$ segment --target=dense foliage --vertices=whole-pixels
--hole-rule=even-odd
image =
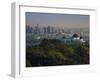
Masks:
[[[36,46],[26,48],[26,67],[30,67],[41,66],[49,66],[64,65],[70,65],[85,64],[89,64],[89,45],[88,43],[84,44],[75,44],[69,45],[64,43],[59,40],[53,39],[43,39],[41,42],[41,44]]]

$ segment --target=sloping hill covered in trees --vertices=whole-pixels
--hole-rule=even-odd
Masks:
[[[38,45],[31,47],[26,48],[26,67],[30,67],[43,66],[49,66],[64,65],[74,65],[85,64],[89,64],[89,43],[81,44],[82,43],[78,44],[74,44],[72,45],[66,44],[64,43],[59,40],[55,39],[43,39],[41,43],[39,44],[41,45]]]

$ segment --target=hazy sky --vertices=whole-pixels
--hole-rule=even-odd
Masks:
[[[51,26],[58,27],[75,28],[88,28],[89,26],[89,16],[87,15],[82,15],[68,14],[61,14],[47,13],[40,13],[26,12],[26,23],[27,25],[36,26],[37,24],[41,27],[45,27],[49,25]]]

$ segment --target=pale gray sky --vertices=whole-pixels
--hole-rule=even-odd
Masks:
[[[40,13],[26,12],[26,24],[29,25],[33,26],[33,27],[37,25],[38,23],[40,27],[48,26],[48,25],[56,27],[60,27],[73,28],[88,28],[89,26],[89,15],[82,15],[68,14],[61,14],[47,13]]]

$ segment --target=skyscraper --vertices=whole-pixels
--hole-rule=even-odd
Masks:
[[[47,28],[47,33],[48,33],[52,32],[50,30],[50,25],[48,25]]]

